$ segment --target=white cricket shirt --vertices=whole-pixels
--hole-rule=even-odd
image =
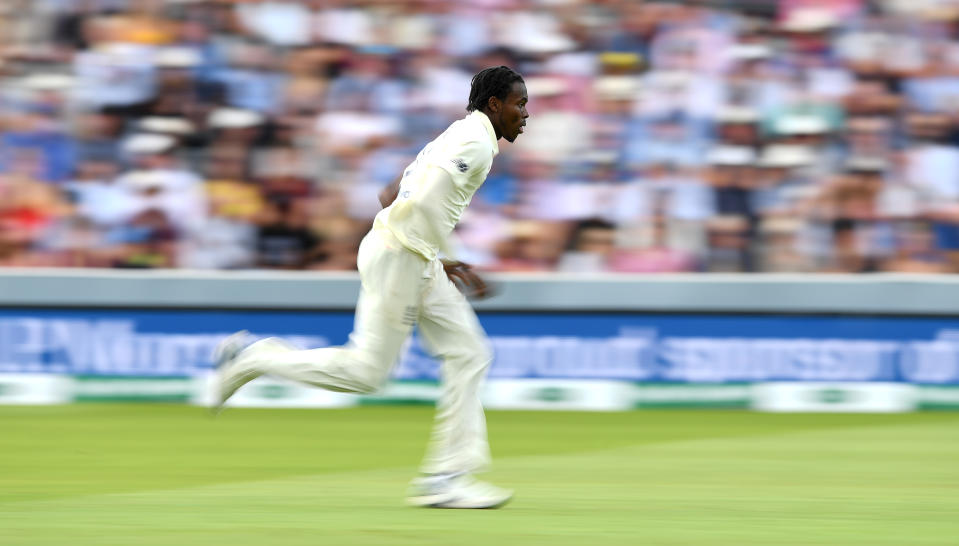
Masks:
[[[447,239],[477,190],[485,180],[490,170],[493,158],[499,153],[496,135],[488,117],[483,112],[475,111],[455,123],[422,149],[415,159],[404,171],[396,201],[378,213],[374,221],[374,229],[387,229],[404,247],[428,260],[435,259],[440,248],[445,248]],[[443,176],[436,169],[441,169],[449,176]]]

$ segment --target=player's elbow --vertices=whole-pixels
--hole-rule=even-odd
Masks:
[[[390,192],[389,189],[385,189],[379,193],[378,198],[381,205],[384,208],[388,207],[395,200],[396,194],[395,192]]]
[[[382,189],[378,194],[378,198],[383,208],[385,208],[393,203],[398,196],[401,179],[398,179]]]

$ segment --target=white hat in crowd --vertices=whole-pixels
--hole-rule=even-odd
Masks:
[[[853,156],[848,158],[845,164],[845,169],[852,171],[880,173],[885,171],[888,165],[887,161],[883,157],[867,156]]]
[[[813,149],[807,146],[795,145],[778,144],[766,146],[763,150],[759,162],[760,167],[773,168],[795,168],[807,166],[813,164],[816,159],[816,155]]]
[[[255,127],[263,124],[265,120],[263,115],[255,111],[246,109],[227,107],[222,107],[211,112],[207,120],[207,124],[210,128],[221,129],[242,129]]]
[[[731,59],[741,61],[749,61],[765,59],[772,56],[772,50],[768,45],[757,43],[737,43],[729,48],[728,54]]]
[[[561,95],[566,92],[568,87],[565,81],[559,78],[553,77],[531,77],[524,80],[529,96],[534,97],[554,96]]]
[[[139,129],[146,132],[176,135],[185,135],[195,133],[195,126],[187,119],[180,117],[149,116],[140,120],[139,125]]]
[[[722,166],[746,166],[753,165],[756,160],[756,153],[752,148],[743,146],[720,145],[710,150],[707,154],[707,162],[713,165]]]
[[[200,54],[193,48],[177,46],[163,48],[158,52],[154,58],[154,64],[162,68],[191,68],[200,65],[202,61]]]
[[[129,154],[136,155],[142,155],[161,154],[171,150],[176,146],[176,141],[172,136],[161,134],[143,133],[139,133],[131,136],[124,140],[122,147],[123,151]]]
[[[21,87],[31,91],[61,91],[71,89],[76,83],[76,78],[70,75],[54,73],[38,73],[26,76],[19,80],[19,84]]]
[[[825,31],[838,25],[839,23],[839,17],[834,11],[829,9],[807,8],[793,10],[782,24],[782,28],[787,31],[797,33],[813,33]]]
[[[630,76],[602,76],[595,81],[593,87],[595,92],[600,98],[612,100],[626,100],[633,99],[637,94],[640,88],[639,81],[637,78]]]
[[[729,105],[723,107],[717,112],[716,119],[719,123],[742,124],[751,124],[758,123],[760,119],[759,111],[751,107],[741,106]]]
[[[828,122],[820,116],[810,115],[787,115],[778,120],[776,127],[777,132],[788,135],[813,135],[827,133],[829,130]]]

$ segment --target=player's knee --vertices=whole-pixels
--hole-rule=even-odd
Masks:
[[[379,391],[381,387],[370,383],[359,382],[354,385],[353,393],[358,394],[374,394]]]
[[[493,354],[491,346],[487,343],[478,341],[473,343],[467,343],[443,356],[447,360],[474,368],[481,369],[486,369],[491,363],[493,359]]]
[[[389,377],[389,370],[384,371],[379,369],[369,368],[362,373],[357,375],[354,379],[355,383],[354,387],[357,394],[373,394],[383,389],[387,382]]]
[[[489,343],[484,343],[480,345],[475,357],[478,363],[484,368],[489,367],[492,362],[494,357],[492,349]]]

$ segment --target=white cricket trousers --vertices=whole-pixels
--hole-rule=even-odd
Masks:
[[[440,260],[428,260],[406,249],[390,233],[374,229],[365,236],[359,248],[358,267],[362,282],[353,331],[346,346],[306,350],[270,350],[251,354],[252,364],[258,371],[339,392],[370,393],[382,387],[387,380],[404,344],[416,323],[429,351],[442,361],[442,388],[430,444],[421,469],[424,473],[474,472],[487,468],[490,459],[485,420],[479,390],[493,357],[486,336],[470,304],[445,274]]]

